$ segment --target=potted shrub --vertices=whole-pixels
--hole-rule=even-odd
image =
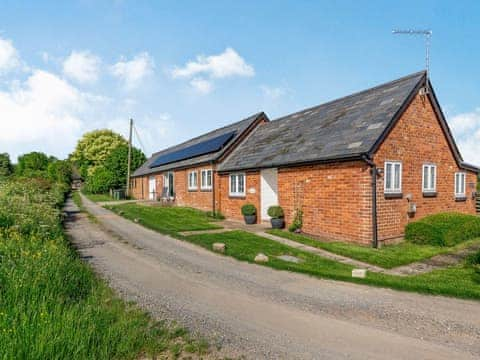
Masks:
[[[271,218],[271,224],[273,229],[281,229],[283,228],[285,224],[284,219],[284,213],[283,209],[279,206],[270,206],[267,212],[268,214]]]
[[[254,205],[252,204],[246,204],[242,206],[241,211],[241,212],[244,217],[245,223],[248,224],[255,224],[257,220],[256,211],[256,209]]]

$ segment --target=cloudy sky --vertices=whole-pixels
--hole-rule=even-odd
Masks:
[[[433,84],[465,159],[473,164],[480,164],[480,70],[480,52],[476,35],[480,32],[480,6],[478,2],[463,1],[461,6],[439,1],[388,2],[238,1],[140,1],[6,1],[0,0],[0,152],[8,151],[14,159],[21,153],[38,150],[63,158],[72,151],[78,138],[86,131],[98,128],[111,128],[126,135],[129,117],[134,118],[138,134],[135,138],[136,145],[144,148],[147,154],[263,110],[271,119],[424,69],[424,43],[422,38],[393,36],[392,28],[432,28],[431,73]]]

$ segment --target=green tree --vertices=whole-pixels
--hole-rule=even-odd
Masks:
[[[88,177],[86,182],[85,187],[86,192],[94,194],[106,193],[113,187],[114,181],[114,175],[108,170],[103,166],[97,166],[93,171]]]
[[[7,153],[0,153],[0,177],[5,177],[11,175],[13,170],[13,167],[11,163],[9,154]]]
[[[52,162],[48,165],[47,172],[48,179],[54,182],[60,182],[70,184],[72,175],[72,167],[70,161],[66,160],[59,160]]]
[[[45,154],[41,152],[31,152],[18,157],[18,162],[17,166],[15,170],[19,176],[32,177],[46,177],[46,173],[49,163],[55,158],[49,157]]]
[[[115,148],[123,144],[127,144],[127,141],[119,134],[107,129],[86,132],[78,142],[74,151],[71,155],[70,158],[80,170],[82,176],[86,178],[93,173],[96,167],[102,166],[105,160]]]
[[[112,185],[115,188],[124,188],[125,186],[127,174],[128,152],[128,145],[125,144],[121,144],[111,152],[104,162],[104,167],[108,170],[113,174],[114,178]],[[142,165],[146,161],[146,157],[144,153],[140,150],[132,146],[131,162],[131,166],[132,172]]]

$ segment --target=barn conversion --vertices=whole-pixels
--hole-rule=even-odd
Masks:
[[[292,222],[299,210],[303,212],[303,232],[333,239],[365,243],[387,241],[401,237],[407,223],[430,214],[445,211],[475,213],[475,194],[478,169],[463,162],[434,92],[425,72],[419,72],[360,92],[271,121],[264,113],[255,114],[243,120],[155,154],[132,175],[131,192],[135,198],[166,201],[180,205],[221,212],[228,218],[241,219],[240,208],[246,203],[254,204],[259,214],[258,222],[268,220],[267,207],[278,204],[283,207],[287,224]]]

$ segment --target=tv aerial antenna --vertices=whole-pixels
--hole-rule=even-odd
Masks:
[[[404,30],[396,29],[392,31],[392,34],[397,35],[424,36],[425,40],[425,58],[426,80],[426,84],[425,89],[428,94],[428,86],[430,71],[430,45],[432,33],[431,29],[406,29]]]

